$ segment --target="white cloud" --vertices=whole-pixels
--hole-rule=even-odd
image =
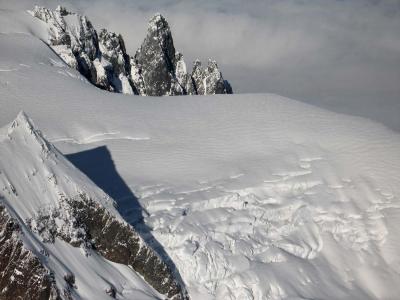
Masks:
[[[40,3],[53,7],[60,3],[87,15],[99,27],[106,27],[123,35],[131,55],[138,48],[146,33],[146,23],[149,17],[156,12],[163,13],[171,25],[176,48],[183,53],[188,64],[198,57],[203,60],[211,57],[217,60],[226,78],[230,80],[236,92],[271,92],[299,99],[306,99],[315,104],[327,103],[332,106],[349,101],[369,101],[379,107],[379,101],[386,100],[395,105],[398,113],[400,109],[400,26],[400,1],[396,0],[306,0],[258,0],[246,1],[236,0],[204,1],[186,0],[135,0],[88,0],[84,1],[72,0],[61,1],[41,0]],[[8,0],[0,0],[1,7],[11,5]],[[21,5],[34,6],[30,2],[16,1]]]

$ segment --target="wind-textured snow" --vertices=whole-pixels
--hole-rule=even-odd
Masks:
[[[54,144],[107,192],[119,196],[114,198],[127,212],[122,216],[133,223],[132,200],[135,195],[143,208],[144,221],[151,231],[142,233],[150,242],[154,237],[176,265],[192,299],[396,299],[400,293],[400,135],[382,125],[365,119],[331,112],[278,96],[267,94],[227,95],[192,97],[145,98],[112,94],[94,88],[77,72],[68,68],[37,36],[41,25],[22,13],[1,12],[0,59],[0,72],[1,124],[11,122],[22,108],[28,113]],[[106,268],[116,284],[122,284],[114,273],[116,266],[92,256],[71,264],[81,279],[98,284],[80,265],[90,268],[100,275]],[[80,251],[74,248],[55,243],[53,253],[64,253],[62,258],[69,259],[68,251]],[[78,159],[96,157],[94,161]],[[24,188],[15,185],[16,192]],[[7,190],[13,192],[9,184]]]

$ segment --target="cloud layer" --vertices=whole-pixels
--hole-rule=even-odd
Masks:
[[[145,36],[147,19],[156,12],[163,13],[171,25],[177,50],[183,53],[188,64],[196,58],[205,60],[209,57],[217,60],[226,78],[230,80],[236,92],[270,92],[318,104],[325,103],[329,106],[335,106],[352,101],[365,101],[378,108],[384,100],[400,112],[400,1],[396,0],[282,0],[258,0],[246,1],[236,0],[204,1],[188,0],[113,0],[72,0],[60,1],[40,0],[39,3],[51,7],[61,4],[85,14],[99,27],[106,27],[124,35],[129,53],[133,54]],[[1,7],[14,6],[27,7],[33,6],[31,2],[0,0]]]

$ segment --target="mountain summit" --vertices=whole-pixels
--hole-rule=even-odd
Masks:
[[[162,15],[157,13],[150,19],[147,34],[141,46],[132,57],[127,54],[124,41],[121,35],[101,29],[99,35],[88,18],[68,11],[63,7],[59,6],[53,11],[43,7],[35,6],[31,14],[35,17],[47,23],[49,30],[48,44],[69,66],[76,69],[97,87],[110,91],[127,94],[137,94],[145,96],[184,95],[232,94],[232,89],[229,83],[224,79],[215,61],[210,60],[207,68],[202,69],[200,61],[196,60],[191,74],[187,73],[186,65],[183,59],[183,55],[175,50],[171,31],[168,23]]]
[[[140,81],[145,83],[144,88],[141,93],[152,96],[160,96],[168,94],[184,94],[184,90],[180,87],[175,74],[176,68],[175,48],[170,28],[164,17],[160,14],[156,14],[150,21],[146,37],[134,58],[134,66],[135,70],[140,76]]]
[[[186,299],[184,289],[172,270],[160,257],[120,215],[116,208],[117,204],[65,158],[61,152],[46,140],[30,119],[24,113],[20,113],[16,119],[7,127],[0,129],[0,270],[5,270],[0,276],[0,299],[109,299],[109,295],[123,299],[141,298],[146,299],[163,295],[175,299]],[[126,295],[126,289],[133,289],[139,285],[148,291],[150,296]],[[10,269],[6,266],[15,266],[17,271]],[[39,280],[32,280],[32,275]],[[32,292],[37,290],[37,296]]]

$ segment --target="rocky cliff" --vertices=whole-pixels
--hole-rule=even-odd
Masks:
[[[175,49],[171,31],[167,21],[161,14],[157,14],[150,19],[147,34],[142,44],[133,57],[127,54],[124,41],[122,36],[104,29],[98,34],[87,17],[72,13],[60,6],[53,11],[43,7],[36,6],[30,13],[48,24],[49,32],[48,43],[53,49],[70,67],[75,68],[97,87],[110,91],[127,94],[137,94],[147,96],[186,95],[227,94],[233,93],[230,84],[223,77],[215,61],[210,60],[206,68],[202,68],[200,63],[197,59],[194,64],[192,73],[188,73],[182,54]]]
[[[0,295],[0,299],[4,300],[25,299],[39,299],[41,300],[60,299],[58,290],[48,269],[45,268],[37,256],[25,246],[21,238],[22,232],[19,222],[11,216],[7,209],[0,203]]]

